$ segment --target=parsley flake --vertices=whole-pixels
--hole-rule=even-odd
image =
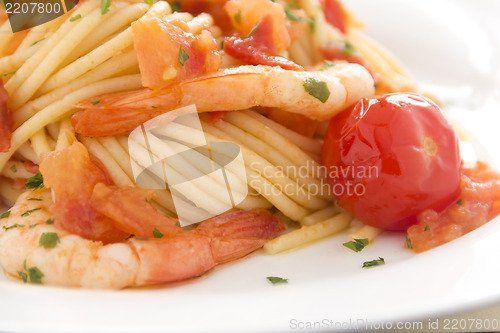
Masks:
[[[20,271],[18,273],[19,275],[22,279],[24,283],[27,283],[28,281],[28,276],[26,272]]]
[[[36,211],[41,210],[41,208],[36,208],[29,210],[25,212],[22,215],[21,213],[21,217],[26,217],[30,215],[32,213]]]
[[[101,14],[104,15],[109,12],[109,8],[111,5],[111,0],[101,0]]]
[[[408,249],[413,249],[412,245],[411,240],[408,236],[407,234],[406,236],[406,244]]]
[[[463,201],[462,203],[462,199],[460,199],[455,203],[458,205],[462,205]]]
[[[12,225],[8,227],[4,226],[2,227],[5,231],[15,228],[19,227],[20,228],[24,228],[25,226],[26,225],[22,225],[15,223],[17,224]]]
[[[44,222],[48,225],[54,224],[54,220],[51,218],[50,218]]]
[[[284,11],[287,17],[290,21],[299,22],[309,22],[313,21],[309,18],[306,18],[298,16],[296,16],[293,12],[291,7],[290,4],[286,4],[284,7]]]
[[[368,237],[363,239],[355,239],[352,241],[348,241],[350,242],[343,243],[344,246],[356,252],[359,252],[364,249],[364,247],[368,245],[369,243]]]
[[[43,188],[44,186],[43,181],[43,177],[40,171],[34,176],[29,178],[25,184],[25,186],[27,189],[31,189],[35,190],[39,188]]]
[[[346,41],[344,44],[343,50],[344,54],[348,55],[349,56],[353,56],[356,52],[352,44]]]
[[[189,56],[184,49],[180,46],[178,57],[178,62],[182,65],[180,66],[184,66],[185,62],[189,59]]]
[[[241,23],[241,10],[240,10],[234,15],[234,19],[236,23],[240,25]]]
[[[69,21],[72,22],[74,22],[82,18],[82,16],[83,15],[79,14],[73,17],[71,17]]]
[[[426,231],[430,230],[430,229],[429,225],[426,225],[424,229],[424,231]]]
[[[59,238],[57,233],[51,232],[43,232],[41,236],[39,242],[39,246],[43,247],[46,249],[52,248],[56,247],[59,242],[60,244],[60,238]]]
[[[288,279],[286,279],[279,277],[267,277],[268,280],[273,284],[288,283]]]
[[[176,224],[174,224],[178,227],[181,227],[180,222],[181,221],[176,221]]]
[[[18,171],[16,165],[12,165],[10,168],[11,171],[15,173]]]
[[[252,28],[248,35],[239,37],[242,39],[245,39],[250,37],[254,35],[253,34],[257,31],[259,26],[259,22],[257,22]]]
[[[40,284],[43,282],[41,281],[44,276],[44,274],[36,267],[32,267],[28,268],[27,265],[27,261],[25,258],[23,265],[24,271],[19,271],[18,273],[24,283],[30,282],[36,284]]]
[[[378,257],[380,258],[375,260],[364,262],[362,267],[364,268],[368,268],[371,267],[385,264],[385,262],[384,258],[380,257]]]
[[[321,66],[319,70],[322,71],[326,70],[327,69],[336,65],[338,63],[335,61],[325,60],[323,65]]]
[[[330,92],[327,85],[324,81],[320,81],[316,79],[312,78],[307,78],[304,82],[303,86],[306,92],[307,92],[312,96],[316,98],[323,103],[325,103],[328,99],[330,95]]]
[[[26,200],[33,201],[43,201],[43,199],[39,198],[30,198]]]
[[[180,10],[181,5],[180,1],[173,1],[170,5],[172,12],[179,12]]]
[[[14,71],[12,72],[0,74],[0,77],[11,76],[9,75],[13,75],[18,71]]]
[[[95,106],[96,105],[100,103],[101,101],[102,100],[99,100],[91,102],[91,105]]]
[[[0,214],[0,219],[4,219],[9,217],[11,212],[9,211],[4,212],[1,216]]]
[[[152,233],[153,233],[154,238],[156,238],[160,239],[164,236],[163,233],[162,233],[156,228],[155,228]]]
[[[28,269],[28,274],[30,282],[36,284],[40,284],[43,282],[41,281],[44,276],[44,274],[36,267],[32,267]]]
[[[154,4],[154,0],[144,0],[145,3],[151,6]]]
[[[31,224],[33,225],[29,225],[29,227],[30,229],[35,227],[38,225],[36,224]]]

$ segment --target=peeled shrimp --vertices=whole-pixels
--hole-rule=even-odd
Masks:
[[[218,264],[241,257],[261,247],[266,240],[273,237],[284,229],[283,224],[269,213],[265,211],[241,211],[229,213],[200,223],[196,229],[180,232],[160,238],[141,239],[134,236],[123,242],[106,244],[86,239],[62,229],[52,218],[50,211],[52,200],[50,191],[27,191],[19,197],[9,216],[0,220],[0,263],[9,274],[23,278],[27,282],[53,285],[95,288],[120,288],[170,282],[198,276],[209,270]],[[52,235],[52,242],[48,241],[47,235]],[[58,238],[54,242],[54,234]]]
[[[295,71],[285,70],[278,67],[260,66],[243,66],[226,69],[183,82],[172,88],[157,90],[144,89],[136,91],[106,95],[80,102],[75,106],[86,110],[77,113],[71,121],[77,133],[87,136],[106,136],[127,133],[147,120],[151,119],[162,113],[167,112],[179,107],[195,104],[199,112],[216,111],[229,111],[245,109],[257,106],[277,108],[290,112],[321,120],[328,119],[361,98],[374,94],[374,82],[368,71],[358,64],[341,63],[321,71]]]

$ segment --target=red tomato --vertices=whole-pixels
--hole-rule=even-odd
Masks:
[[[460,176],[461,162],[458,145],[458,139],[453,129],[444,117],[437,105],[425,98],[415,94],[397,93],[371,99],[365,98],[332,119],[326,133],[321,162],[327,167],[332,191],[339,199],[339,205],[368,225],[389,230],[405,230],[411,225],[416,223],[418,214],[427,209],[442,211],[457,200],[460,194]]]

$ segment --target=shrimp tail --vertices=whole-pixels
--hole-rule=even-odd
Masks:
[[[137,280],[137,284],[163,283],[181,280],[198,276],[206,272],[218,264],[242,257],[254,251],[264,245],[267,240],[272,238],[286,229],[285,224],[265,210],[252,210],[229,213],[201,222],[197,228],[183,233],[173,237],[144,241],[133,238],[129,240],[139,257],[140,265]]]

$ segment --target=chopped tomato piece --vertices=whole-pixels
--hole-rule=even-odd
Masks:
[[[202,13],[209,13],[214,20],[214,24],[220,28],[221,28],[224,33],[229,33],[232,29],[230,18],[224,9],[224,5],[229,0],[184,0],[180,2],[180,12],[188,12],[195,16]],[[168,1],[172,3],[176,1],[174,1]]]
[[[287,18],[283,8],[280,4],[267,0],[231,0],[226,3],[224,7],[230,18],[233,26],[240,36],[248,36],[257,24],[261,25],[264,16],[271,16],[272,29],[269,30],[270,34],[269,37],[278,52],[287,49],[290,45],[291,41],[287,27]]]
[[[208,30],[203,30],[201,34],[195,35],[184,30],[185,23],[175,21],[167,22],[155,17],[146,17],[132,23],[132,27],[134,42],[134,47],[137,53],[143,86],[151,88],[159,88],[169,86],[195,76],[209,72],[217,71],[222,61],[216,41]]]
[[[312,137],[316,131],[318,125],[318,121],[314,120],[302,115],[294,113],[287,112],[280,109],[274,108],[267,108],[266,110],[269,118],[282,125],[296,132],[308,137]]]
[[[44,178],[44,185],[52,189],[55,201],[51,209],[56,223],[62,228],[85,238],[106,243],[117,242],[125,239],[131,235],[116,228],[115,229],[113,220],[97,212],[91,205],[91,198],[94,186],[98,183],[112,184],[109,177],[101,165],[96,162],[81,143],[76,142],[65,150],[48,153],[42,159],[40,170]]]
[[[207,123],[210,125],[213,125],[220,120],[224,118],[228,111],[215,111],[213,112],[209,112],[208,115]]]
[[[320,0],[320,4],[322,5],[326,20],[335,27],[339,29],[344,35],[347,31],[346,19],[342,5],[340,4],[338,0]]]
[[[236,36],[224,38],[224,51],[228,54],[246,63],[253,65],[279,66],[284,69],[302,71],[303,67],[283,57],[277,56],[278,49],[272,38],[273,34],[273,19],[270,14],[266,14],[258,24],[253,32],[250,33],[250,36],[236,37]]]
[[[10,148],[11,139],[14,123],[12,111],[10,109],[7,104],[9,96],[2,82],[0,80],[0,152],[8,152]]]
[[[152,232],[156,229],[163,235],[171,235],[180,232],[180,226],[176,226],[177,219],[172,218],[168,218],[159,212],[150,202],[151,199],[154,194],[154,190],[149,190],[138,187],[126,187],[120,188],[113,186],[107,186],[102,183],[98,183],[94,188],[91,200],[92,207],[98,212],[112,219],[116,228],[139,237],[153,238],[156,235]]]
[[[23,164],[26,170],[31,173],[35,174],[38,173],[39,169],[39,166],[36,164],[30,161],[24,161]]]
[[[440,213],[433,210],[427,210],[421,213],[418,217],[418,224],[411,226],[408,230],[408,237],[411,241],[412,248],[417,252],[421,252],[435,247],[455,239],[479,227],[500,214],[500,174],[491,169],[486,163],[478,162],[475,166],[463,166],[461,178],[461,196],[459,200],[447,209]]]

